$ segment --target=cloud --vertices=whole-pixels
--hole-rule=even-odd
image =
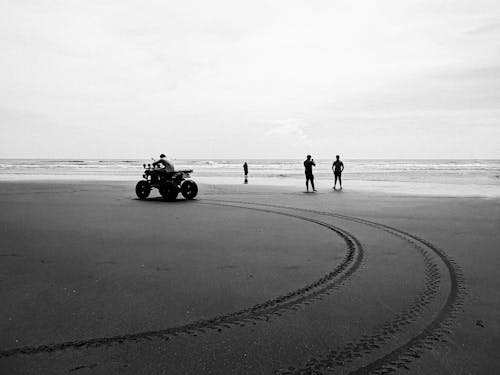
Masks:
[[[491,23],[483,25],[469,29],[464,33],[468,34],[481,34],[496,33],[500,32],[500,22],[496,22],[498,23]]]
[[[33,0],[6,0],[0,6],[0,86],[0,151],[11,157],[72,154],[76,157],[122,156],[132,151],[137,158],[145,151],[130,148],[125,140],[144,135],[144,125],[161,134],[187,140],[213,133],[218,142],[199,141],[196,151],[199,156],[239,157],[241,146],[249,136],[267,136],[256,156],[293,155],[333,139],[355,133],[353,144],[364,144],[358,155],[367,157],[393,148],[393,141],[371,142],[371,128],[394,118],[393,133],[404,139],[407,135],[400,127],[417,127],[438,138],[450,155],[463,157],[462,144],[447,136],[435,135],[434,127],[443,127],[456,135],[456,121],[489,124],[498,118],[500,59],[498,46],[500,1],[492,0],[459,0],[457,5],[427,0],[410,3],[391,0],[382,7],[369,0],[359,2],[340,1],[300,2],[259,0],[246,3],[218,0],[208,3],[192,0],[178,2],[123,0],[72,2],[56,0],[49,6]],[[83,132],[95,134],[101,128],[99,146],[90,136],[69,150],[68,144]],[[194,150],[178,141],[169,153],[190,158]],[[477,131],[472,126],[461,131],[464,142],[476,136]],[[491,127],[481,133],[485,144],[497,134]],[[37,134],[32,147],[26,147],[26,134]],[[483,155],[499,155],[498,147],[488,147]],[[245,152],[253,152],[249,145]]]
[[[307,133],[307,129],[309,125],[304,119],[299,118],[295,119],[275,120],[270,122],[275,125],[266,132],[266,136],[286,141],[290,141],[293,145],[304,144],[311,144],[311,140]]]

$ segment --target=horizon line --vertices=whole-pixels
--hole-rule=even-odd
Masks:
[[[0,157],[0,160],[66,160],[70,161],[87,160],[149,160],[151,157],[138,158],[134,157],[115,157],[111,158],[101,157],[103,158],[95,157]],[[419,158],[404,157],[400,158],[388,157],[379,157],[371,158],[356,157],[352,158],[341,158],[347,160],[500,160],[500,157],[483,157],[455,158],[451,157]],[[169,158],[173,160],[302,160],[304,157],[299,157],[295,158],[291,157],[266,157],[262,158],[248,157],[249,158],[241,157],[207,157],[187,158],[179,157],[177,158]],[[322,157],[312,158],[317,160],[334,159],[335,156],[331,157]]]

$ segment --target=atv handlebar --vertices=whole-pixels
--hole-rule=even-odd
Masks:
[[[156,168],[151,166],[151,164],[143,164],[143,168],[147,170],[161,171],[165,168]],[[191,173],[194,171],[191,169],[189,170],[175,170],[172,172],[170,173]]]

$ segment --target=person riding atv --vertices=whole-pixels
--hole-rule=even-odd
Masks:
[[[165,155],[161,154],[159,160],[147,166],[144,164],[145,171],[143,175],[144,180],[139,181],[136,185],[136,194],[139,199],[146,199],[153,188],[157,188],[164,199],[172,202],[176,199],[179,192],[188,200],[195,198],[198,192],[198,188],[196,183],[190,179],[190,174],[193,170],[181,170],[175,171],[173,164],[167,160]]]
[[[162,165],[166,172],[174,172],[174,165],[170,161],[166,159],[166,155],[165,154],[161,154],[159,160],[154,162],[152,164],[154,168],[159,167]]]

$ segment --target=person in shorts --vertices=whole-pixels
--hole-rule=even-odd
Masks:
[[[312,171],[312,167],[316,165],[314,161],[311,157],[311,155],[307,155],[307,157],[303,164],[305,168],[306,186],[307,191],[309,192],[309,181],[311,182],[311,186],[314,192],[316,191],[314,184],[314,176]]]
[[[334,174],[334,185],[333,189],[335,190],[336,189],[337,179],[339,182],[340,186],[340,190],[342,190],[342,182],[341,175],[344,169],[344,165],[342,161],[340,161],[339,155],[336,155],[336,161],[333,162],[332,166],[332,170]]]

